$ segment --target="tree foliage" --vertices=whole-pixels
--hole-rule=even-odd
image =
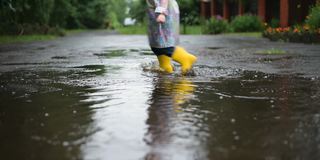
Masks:
[[[145,0],[133,0],[129,5],[130,10],[129,11],[129,15],[132,19],[133,18],[137,20],[137,22],[142,23],[144,22],[146,15],[146,11],[147,5]]]
[[[114,25],[118,25],[122,22],[126,15],[127,4],[126,0],[52,0],[0,0],[0,34],[22,34],[21,30],[26,30],[27,28],[31,30],[42,28],[49,28],[53,27],[60,28],[96,28],[111,27]]]
[[[181,22],[184,24],[192,25],[197,24],[199,24],[200,10],[200,4],[199,0],[180,0],[178,1],[179,5],[180,11]]]

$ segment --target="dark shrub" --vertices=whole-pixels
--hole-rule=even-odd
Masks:
[[[206,34],[218,34],[223,33],[228,31],[228,27],[229,25],[227,21],[223,20],[224,19],[217,17],[219,18],[212,17],[212,18],[204,22],[203,28],[203,32]]]
[[[249,32],[262,31],[263,29],[263,24],[259,17],[258,16],[248,15],[242,15],[244,16],[239,16],[235,17],[231,23],[231,26],[235,32]]]
[[[275,28],[280,27],[280,20],[278,19],[271,19],[270,23],[270,27]]]

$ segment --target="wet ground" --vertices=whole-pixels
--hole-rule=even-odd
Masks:
[[[5,45],[0,46],[0,159],[69,159],[102,160],[106,159],[119,160],[135,160],[139,159],[154,160],[183,160],[228,159],[283,160],[289,159],[302,160],[313,160],[320,159],[320,81],[319,77],[320,57],[320,46],[289,43],[273,42],[264,39],[227,36],[182,36],[182,45],[199,57],[192,73],[186,76],[180,76],[178,64],[174,75],[166,75],[156,71],[156,58],[148,48],[146,36],[128,36],[112,35],[100,31],[84,33],[47,42]],[[265,51],[272,48],[284,50],[286,54],[269,54]]]

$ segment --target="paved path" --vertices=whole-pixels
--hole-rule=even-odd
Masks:
[[[190,51],[199,56],[199,61],[196,65],[205,65],[213,67],[223,67],[259,71],[267,73],[279,73],[300,74],[306,76],[312,77],[320,75],[320,62],[320,45],[310,45],[294,43],[271,42],[266,39],[249,37],[223,36],[181,36],[181,45],[185,47]],[[53,41],[45,42],[40,42],[21,44],[4,45],[0,46],[0,61],[1,67],[0,71],[6,71],[21,67],[24,68],[33,65],[51,65],[55,66],[62,65],[70,65],[89,64],[99,62],[99,58],[93,54],[99,53],[111,48],[116,49],[140,49],[149,50],[148,46],[146,36],[142,35],[108,35],[108,33],[100,32],[90,32],[62,38]],[[257,53],[269,49],[280,49],[288,52],[287,54],[279,55],[270,55]]]

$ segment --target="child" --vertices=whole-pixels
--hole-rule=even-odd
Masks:
[[[148,27],[148,33],[149,43],[153,52],[157,55],[160,67],[162,69],[166,72],[171,73],[173,72],[173,67],[171,63],[171,57],[175,61],[181,64],[182,74],[187,73],[195,62],[197,58],[193,55],[184,50],[182,47],[177,46],[179,42],[179,7],[176,0],[146,0],[148,7],[148,18],[149,22]]]

